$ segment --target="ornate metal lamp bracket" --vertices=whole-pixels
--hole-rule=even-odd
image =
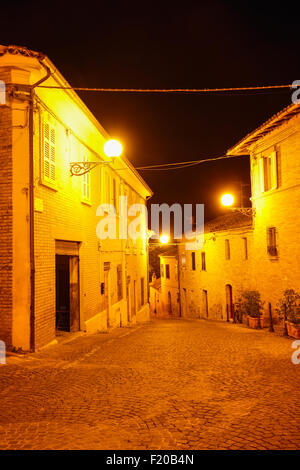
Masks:
[[[232,210],[232,211],[237,212],[239,212],[247,216],[251,216],[250,217],[255,215],[255,209],[251,207],[241,208],[237,207],[233,207]]]
[[[86,161],[84,162],[74,162],[70,163],[70,170],[71,176],[81,176],[89,172],[94,168],[99,165],[106,165],[112,163],[107,161],[103,161],[95,162]]]

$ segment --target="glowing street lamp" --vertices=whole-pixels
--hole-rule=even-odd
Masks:
[[[117,140],[113,139],[109,139],[104,145],[104,152],[107,157],[114,158],[119,157],[122,153],[123,149],[121,143]]]
[[[222,205],[225,206],[232,206],[234,202],[234,198],[232,194],[227,193],[227,194],[222,195],[221,200]]]
[[[166,235],[161,235],[159,241],[160,239],[160,243],[163,244],[167,244],[169,241],[169,237]]]

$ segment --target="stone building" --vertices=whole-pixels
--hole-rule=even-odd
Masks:
[[[94,332],[130,322],[147,320],[149,316],[147,262],[147,239],[113,239],[100,240],[95,233],[100,219],[95,212],[100,203],[113,203],[119,217],[118,195],[127,195],[129,205],[136,203],[144,204],[153,193],[125,156],[112,161],[103,154],[103,147],[109,136],[50,60],[42,54],[15,46],[0,46],[0,79],[6,83],[6,102],[0,107],[0,338],[9,346],[34,350],[55,341],[57,330]],[[76,162],[102,162],[82,176],[70,176],[70,166]]]
[[[161,276],[158,280],[155,276],[150,285],[150,311],[157,316],[161,316],[180,317],[179,287],[178,280],[178,253],[176,247],[172,247],[167,251],[159,255],[160,261],[160,272]]]
[[[180,292],[182,316],[199,318],[203,317],[227,320],[232,318],[234,305],[237,301],[241,291],[250,289],[259,291],[264,305],[264,321],[266,325],[269,315],[269,305],[276,322],[276,306],[284,291],[291,288],[300,291],[299,267],[300,263],[300,244],[298,238],[300,220],[300,105],[292,104],[274,116],[239,142],[228,151],[228,155],[250,155],[252,208],[247,215],[240,213],[229,213],[206,224],[204,246],[195,252],[185,251],[184,245],[179,245],[180,275]]]
[[[225,320],[233,318],[233,305],[240,292],[249,287],[250,279],[250,267],[252,251],[252,217],[235,211],[219,217],[205,224],[205,239],[203,247],[196,251],[186,250],[184,244],[179,245],[181,301],[182,316],[193,318],[207,318]]]
[[[251,262],[251,286],[260,292],[265,305],[265,315],[270,302],[274,315],[277,303],[286,289],[300,290],[300,277],[299,273],[300,257],[300,245],[298,236],[300,223],[300,104],[291,104],[248,135],[227,152],[231,155],[250,155],[252,204],[254,213],[253,220],[253,240]]]

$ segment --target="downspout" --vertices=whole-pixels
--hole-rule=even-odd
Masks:
[[[29,203],[30,225],[30,283],[31,287],[30,298],[30,350],[35,351],[35,265],[34,242],[34,159],[33,136],[33,118],[34,96],[34,88],[49,78],[51,74],[49,67],[43,64],[42,60],[39,60],[40,64],[46,69],[46,76],[44,77],[34,84],[30,86],[29,117]]]

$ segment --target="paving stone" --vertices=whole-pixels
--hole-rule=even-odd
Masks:
[[[300,412],[299,405],[300,366],[291,363],[292,340],[262,331],[251,331],[240,325],[229,325],[221,322],[177,320],[156,320],[141,326],[112,331],[107,335],[80,336],[65,344],[60,343],[38,353],[21,358],[9,357],[7,365],[0,366],[0,449],[226,449],[300,449]]]

